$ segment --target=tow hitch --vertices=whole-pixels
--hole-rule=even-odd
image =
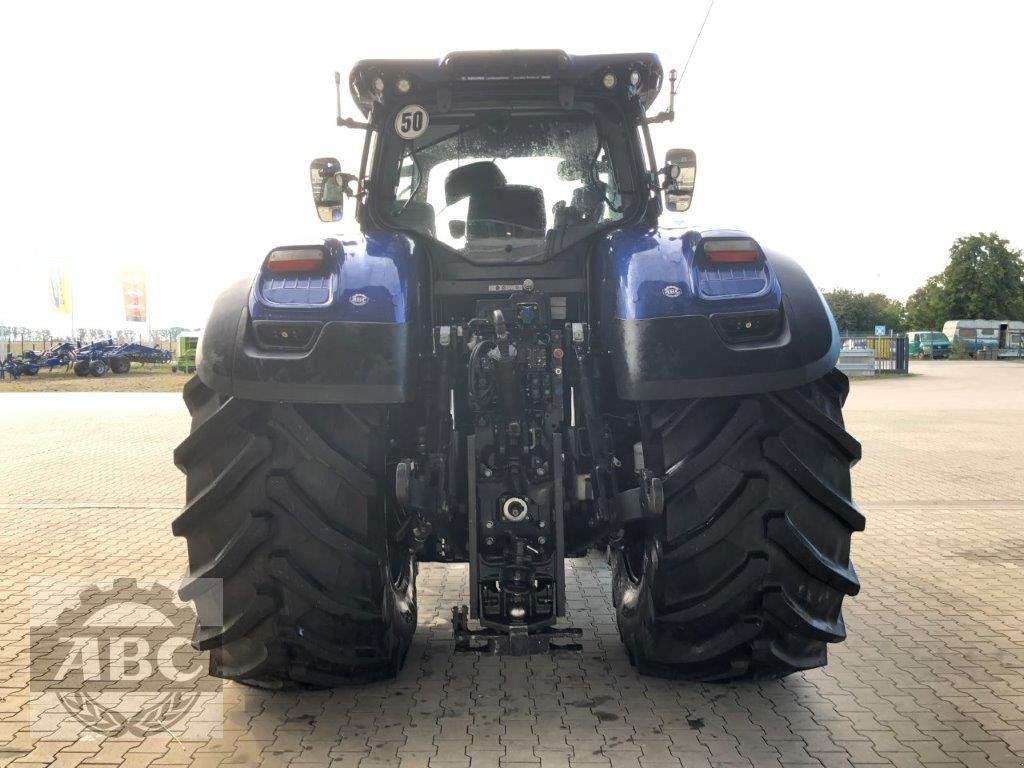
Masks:
[[[582,629],[574,627],[559,627],[549,626],[540,628],[531,632],[526,626],[512,626],[507,630],[501,631],[486,627],[472,629],[469,625],[469,607],[464,605],[452,608],[452,624],[456,652],[501,654],[516,656],[522,656],[561,651],[582,651],[582,645],[572,640],[582,635]]]

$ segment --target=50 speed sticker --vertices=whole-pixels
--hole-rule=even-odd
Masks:
[[[429,117],[427,112],[422,106],[413,104],[402,109],[396,116],[394,125],[396,133],[403,139],[414,139],[419,137],[427,130],[429,123]]]

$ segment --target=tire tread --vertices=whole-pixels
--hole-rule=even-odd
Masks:
[[[175,449],[174,461],[187,476],[187,504],[172,524],[173,533],[188,540],[190,564],[178,592],[182,598],[195,601],[199,618],[194,636],[195,648],[210,651],[210,674],[266,688],[300,685],[328,686],[363,683],[395,676],[402,663],[416,625],[414,571],[410,555],[403,568],[406,578],[393,587],[389,574],[386,526],[379,507],[384,497],[383,454],[387,434],[382,406],[338,407],[261,403],[218,395],[194,375],[184,386],[183,397],[193,420],[191,434]],[[203,607],[220,609],[223,615],[213,622]],[[219,579],[222,592],[214,594],[211,587]]]
[[[841,409],[849,389],[845,375],[834,371],[815,382],[789,391],[727,399],[713,398],[656,403],[645,411],[644,454],[658,458],[666,496],[664,528],[626,532],[630,556],[623,547],[614,554],[613,592],[620,632],[634,665],[646,674],[711,681],[780,676],[826,664],[826,643],[842,641],[847,634],[841,611],[842,597],[855,595],[861,587],[848,553],[851,533],[864,529],[865,518],[849,495],[849,469],[861,456],[860,444],[843,428]]]

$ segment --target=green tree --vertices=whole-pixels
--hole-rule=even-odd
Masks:
[[[1024,317],[1024,263],[1021,259],[1021,252],[1010,249],[1008,241],[993,232],[976,234],[956,239],[950,251],[950,262],[943,273],[943,281],[946,291],[947,310],[952,318],[1018,319]]]
[[[876,325],[884,325],[889,330],[900,331],[905,329],[904,307],[901,303],[880,293],[864,293],[843,289],[837,289],[823,294],[833,313],[840,331],[848,333],[869,332],[873,331]]]
[[[950,250],[950,260],[941,274],[930,277],[907,301],[907,317],[912,330],[938,329],[949,319],[1024,319],[1024,262],[1019,251],[1011,249],[1007,240],[993,232],[975,234],[956,239]]]
[[[932,276],[907,299],[906,310],[908,330],[940,330],[947,319],[951,319],[947,307],[945,290],[940,276]]]
[[[168,328],[153,330],[153,335],[157,340],[171,343],[175,342],[180,334],[187,329],[182,327],[175,326]]]

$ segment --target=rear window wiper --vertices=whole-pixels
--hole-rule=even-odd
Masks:
[[[412,157],[427,149],[431,148],[441,143],[450,139],[461,135],[473,129],[478,128],[485,123],[481,122],[476,122],[461,126],[457,129],[434,140],[408,151],[406,157]]]
[[[509,121],[509,113],[505,110],[500,110],[483,116],[477,114],[472,121],[445,135],[411,150],[409,154],[414,155],[447,140],[477,129],[488,126],[500,127]]]

